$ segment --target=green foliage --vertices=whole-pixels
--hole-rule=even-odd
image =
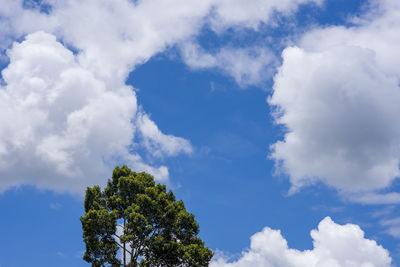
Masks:
[[[126,165],[115,168],[106,188],[102,191],[100,187],[96,186],[87,188],[84,205],[85,215],[81,217],[84,241],[86,245],[86,249],[83,259],[95,266],[144,266],[148,267],[157,266],[208,266],[213,254],[211,250],[204,246],[204,242],[198,237],[199,228],[193,214],[187,212],[182,201],[177,201],[172,191],[167,191],[166,185],[156,184],[152,176],[144,172],[140,173],[132,172]],[[118,258],[119,249],[122,255],[122,262]]]

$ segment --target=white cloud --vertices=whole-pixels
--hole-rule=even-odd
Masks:
[[[276,66],[276,57],[269,49],[261,47],[239,48],[223,48],[215,54],[208,53],[196,44],[190,43],[185,43],[182,48],[182,53],[183,59],[187,65],[194,69],[216,68],[220,69],[224,73],[234,78],[237,84],[243,87],[251,85],[259,85],[267,79],[272,76]]]
[[[386,233],[396,238],[400,238],[400,217],[395,217],[397,218],[386,219],[381,221],[380,224],[385,227],[387,228]]]
[[[187,140],[180,137],[176,137],[171,135],[166,135],[161,132],[153,121],[151,121],[148,115],[142,113],[138,113],[136,124],[143,139],[143,143],[146,148],[153,156],[157,156],[159,157],[164,155],[169,156],[175,156],[180,153],[184,153],[191,154],[193,149],[191,145]]]
[[[388,251],[374,241],[365,238],[364,233],[359,226],[353,224],[339,225],[335,223],[328,216],[319,223],[318,229],[311,231],[311,236],[313,240],[313,249],[309,250],[301,251],[289,248],[287,242],[282,236],[279,230],[274,230],[267,227],[261,232],[254,234],[251,238],[251,242],[250,249],[242,254],[238,261],[230,262],[223,257],[218,257],[214,259],[210,266],[213,267],[245,267],[249,266],[260,267],[286,267],[290,266],[295,267],[352,267],[356,266],[371,267],[378,267],[391,266],[391,260]]]
[[[59,191],[81,191],[88,185],[95,183],[103,183],[117,162],[125,162],[138,169],[149,171],[157,176],[159,180],[165,180],[169,174],[165,167],[157,169],[146,165],[138,155],[130,154],[129,147],[133,145],[136,127],[132,122],[137,117],[137,106],[135,93],[131,87],[124,85],[112,88],[108,87],[106,82],[98,78],[81,64],[80,59],[56,40],[55,36],[42,32],[38,32],[27,36],[25,41],[15,44],[8,52],[10,63],[2,73],[6,85],[0,88],[0,139],[1,155],[0,160],[1,190],[20,184],[30,184]],[[158,131],[158,138],[173,138]],[[188,140],[178,139],[188,147]],[[175,149],[176,155],[179,149],[177,144]]]
[[[396,238],[400,238],[400,217],[396,217],[396,218],[382,220],[380,223],[383,226],[387,227],[386,233]]]
[[[56,202],[57,203],[50,203],[49,208],[53,210],[58,210],[62,208],[62,205],[61,204]]]
[[[296,11],[299,5],[309,3],[314,3],[319,5],[323,3],[323,0],[253,0],[250,5],[247,0],[221,0],[217,1],[213,11],[213,15],[210,19],[212,28],[218,32],[230,27],[252,28],[256,31],[261,24],[276,24],[273,20],[275,13],[278,13],[282,15],[289,15]]]
[[[274,92],[268,102],[277,109],[276,122],[285,126],[287,130],[283,140],[276,143],[271,147],[272,151],[271,156],[278,165],[278,169],[288,173],[292,186],[292,192],[303,186],[317,181],[321,181],[342,191],[368,191],[388,187],[394,179],[399,176],[400,146],[400,104],[400,71],[397,65],[400,59],[399,45],[400,17],[400,2],[387,0],[375,3],[379,6],[379,12],[368,14],[357,20],[357,25],[348,28],[339,26],[313,30],[304,36],[297,47],[286,48],[283,53],[283,63],[275,77]]]
[[[346,194],[344,195],[344,199],[359,203],[366,204],[399,204],[400,202],[400,193],[393,192],[389,193],[383,193],[367,192],[369,193],[353,194]]]
[[[381,207],[372,213],[371,215],[375,218],[379,219],[379,224],[384,228],[383,232],[395,238],[400,239],[400,217],[395,215],[399,214],[398,213],[396,209],[398,205],[391,205],[389,206]],[[383,204],[388,204],[385,202],[383,202]],[[374,199],[373,196],[372,199]],[[399,203],[399,201],[396,202]],[[391,204],[393,203],[388,203]]]

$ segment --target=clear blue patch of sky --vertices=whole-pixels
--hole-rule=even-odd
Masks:
[[[1,212],[0,229],[0,235],[2,238],[2,245],[0,251],[0,265],[10,267],[33,266],[87,266],[81,258],[84,250],[80,220],[79,219],[83,212],[83,204],[81,200],[67,195],[62,195],[46,191],[42,191],[28,186],[24,186],[16,189],[11,189],[0,195],[0,208]]]

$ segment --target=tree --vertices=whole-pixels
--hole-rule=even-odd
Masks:
[[[209,262],[213,255],[212,251],[204,246],[204,242],[198,237],[199,227],[193,214],[187,212],[182,201],[177,201],[172,191],[167,191],[165,185],[156,184],[152,176],[144,172],[137,173],[125,166],[116,167],[104,190],[97,186],[87,188],[84,205],[85,215],[81,217],[83,236],[86,247],[83,259],[95,266],[187,266],[208,266]]]

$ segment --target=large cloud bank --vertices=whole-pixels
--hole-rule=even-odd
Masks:
[[[268,102],[275,107],[276,122],[285,126],[287,131],[283,139],[272,146],[271,156],[276,162],[279,169],[289,175],[293,192],[305,185],[321,181],[344,192],[360,192],[381,189],[387,187],[399,176],[400,149],[400,86],[399,52],[400,40],[400,2],[391,0],[372,2],[374,12],[354,19],[354,26],[347,27],[339,26],[316,29],[306,34],[300,41],[298,46],[285,48],[282,55],[283,62],[275,78],[274,91]]]
[[[238,261],[230,262],[222,256],[216,257],[210,265],[212,267],[246,267],[250,266],[259,267],[353,267],[357,266],[364,267],[387,267],[391,266],[391,260],[388,251],[374,241],[365,238],[364,233],[358,226],[353,224],[339,225],[335,223],[328,216],[319,223],[318,229],[311,231],[311,236],[313,240],[313,249],[309,250],[301,251],[289,248],[287,242],[282,236],[279,230],[274,230],[267,227],[262,231],[255,234],[251,237],[251,242],[250,249],[242,254]]]

